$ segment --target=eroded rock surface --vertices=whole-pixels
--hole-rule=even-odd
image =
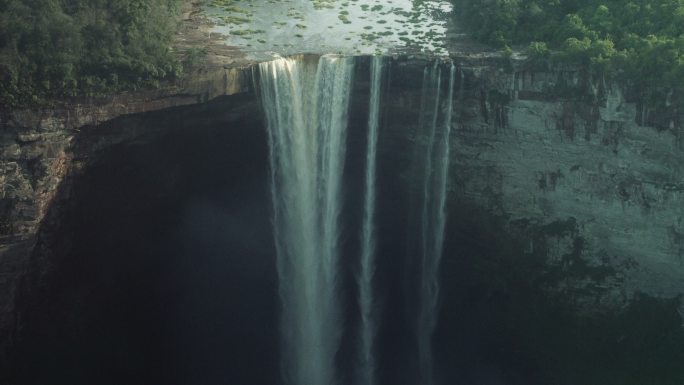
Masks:
[[[658,109],[625,97],[621,85],[595,81],[578,69],[559,69],[555,71],[517,71],[505,74],[492,68],[464,65],[461,99],[454,108],[460,113],[454,124],[452,182],[452,197],[486,207],[492,212],[506,218],[511,232],[519,232],[528,242],[526,253],[531,256],[543,249],[549,264],[557,266],[566,275],[554,289],[576,298],[579,306],[590,312],[623,306],[637,291],[660,297],[675,297],[684,293],[684,167],[682,113],[672,106],[642,117],[642,111],[654,111]]]
[[[449,208],[453,221],[461,206],[479,207],[489,215],[501,218],[505,231],[524,244],[523,257],[542,258],[553,281],[546,289],[573,298],[578,308],[589,313],[622,308],[639,292],[668,299],[684,293],[684,139],[684,115],[673,106],[657,108],[630,98],[628,90],[593,79],[575,67],[541,71],[504,69],[498,57],[471,55],[454,58],[457,69],[451,144],[450,195]],[[63,180],[83,167],[100,150],[144,134],[144,125],[127,126],[102,124],[118,116],[141,113],[207,101],[219,96],[249,91],[252,80],[250,67],[214,67],[199,70],[175,87],[156,92],[115,96],[109,100],[69,104],[65,108],[15,112],[2,116],[0,161],[0,329],[5,336],[19,324],[13,301],[46,213],[62,188],[62,199],[69,199]],[[388,122],[382,127],[380,151],[398,158],[398,172],[411,154],[402,152],[412,143],[424,140],[425,133],[417,132],[412,122],[420,108],[420,84],[426,58],[406,57],[392,59],[392,82],[387,100]]]

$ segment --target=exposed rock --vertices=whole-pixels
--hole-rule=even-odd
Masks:
[[[682,114],[673,106],[650,106],[625,96],[630,94],[615,84],[604,85],[575,68],[558,68],[551,71],[518,70],[511,73],[501,68],[499,57],[471,55],[457,58],[459,80],[455,81],[450,194],[452,207],[462,201],[505,219],[509,232],[517,234],[527,245],[527,256],[543,255],[552,273],[560,272],[561,277],[548,289],[575,298],[578,308],[591,312],[623,307],[638,292],[669,298],[684,294],[684,168]],[[86,100],[54,109],[12,112],[3,116],[0,137],[0,329],[4,337],[15,321],[14,294],[46,214],[67,175],[77,172],[100,150],[143,134],[142,126],[128,127],[103,125],[115,117],[204,102],[220,96],[250,91],[252,69],[220,65],[198,69],[176,86],[158,91],[117,95],[105,100]],[[396,143],[423,140],[412,123],[420,108],[420,85],[426,58],[395,58],[392,70],[392,95],[388,98],[390,122],[384,129],[388,139],[381,151],[403,151]],[[76,139],[87,134],[89,139],[76,146]]]
[[[672,125],[667,131],[642,124],[637,115],[637,102],[626,99],[619,84],[610,84],[597,91],[588,77],[580,71],[536,72],[522,71],[509,74],[490,69],[464,67],[465,87],[463,97],[454,107],[458,114],[454,122],[452,158],[452,198],[472,201],[507,218],[512,230],[523,221],[527,226],[531,256],[537,246],[531,229],[571,220],[574,224],[564,232],[545,235],[546,256],[550,264],[563,265],[566,272],[575,264],[584,264],[585,276],[566,280],[555,289],[575,297],[579,307],[591,312],[624,306],[638,291],[659,297],[675,297],[684,293],[684,262],[682,251],[684,216],[684,152],[680,142],[682,127]],[[592,279],[591,269],[612,269],[612,274]],[[675,108],[660,113],[669,115],[667,121],[681,121]],[[684,304],[680,311],[684,316]]]
[[[76,101],[65,103],[58,107],[5,112],[0,119],[0,242],[0,329],[1,341],[10,340],[4,337],[14,321],[14,295],[21,275],[25,268],[28,256],[35,242],[35,237],[61,183],[73,167],[79,167],[79,162],[73,163],[74,154],[72,143],[84,127],[97,127],[119,116],[156,111],[168,108],[205,102],[223,95],[231,95],[248,91],[251,84],[251,72],[250,68],[217,66],[198,70],[187,76],[177,85],[157,91],[118,94],[108,98]],[[132,134],[124,130],[115,134],[102,132],[102,140],[91,142],[92,150],[118,142]],[[3,347],[0,342],[0,362]]]
[[[556,283],[547,289],[574,300],[577,309],[586,314],[601,313],[624,309],[638,292],[661,298],[673,298],[684,294],[684,261],[682,257],[684,225],[684,149],[680,141],[684,130],[678,123],[664,128],[647,122],[682,122],[681,113],[674,107],[644,106],[644,110],[659,111],[661,117],[641,120],[638,112],[644,103],[625,97],[631,93],[617,84],[594,79],[579,68],[561,67],[551,70],[504,70],[494,59],[487,61],[469,56],[455,58],[461,79],[455,82],[451,147],[450,207],[472,205],[500,218],[507,224],[504,231],[515,235],[526,245],[525,258],[544,258]],[[404,158],[409,157],[410,142],[422,142],[426,134],[414,131],[420,107],[420,89],[423,61],[400,61],[392,62],[392,84],[388,115],[390,122],[383,128],[393,143],[384,151],[405,153]],[[680,302],[680,313],[684,316],[684,302]]]

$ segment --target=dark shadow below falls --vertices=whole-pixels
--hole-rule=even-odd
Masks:
[[[275,385],[280,383],[278,301],[272,229],[267,137],[254,99],[224,98],[199,107],[184,108],[111,122],[109,129],[137,123],[147,132],[93,154],[86,170],[72,178],[60,204],[52,208],[52,220],[44,227],[36,253],[49,252],[49,265],[38,264],[46,259],[36,254],[20,303],[19,343],[12,354],[10,385],[55,384]],[[508,232],[507,220],[471,204],[461,197],[451,197],[442,274],[442,306],[434,345],[439,384],[484,385],[681,385],[684,381],[684,340],[676,303],[641,297],[624,313],[584,322],[572,312],[569,299],[545,296],[543,289],[553,283],[542,259],[531,259],[525,255],[525,236]],[[406,245],[411,195],[407,187],[413,140],[381,129],[378,165],[378,272],[375,279],[382,318],[377,343],[379,385],[417,385],[415,346],[410,326],[411,310],[406,308]],[[341,385],[348,385],[353,377],[357,314],[353,278],[357,262],[367,111],[367,100],[355,97],[351,112],[345,198],[342,277],[346,319],[340,356]],[[253,106],[231,116],[226,111],[244,104]],[[399,118],[406,115],[386,110],[385,116]],[[101,134],[95,131],[81,139],[85,142]]]

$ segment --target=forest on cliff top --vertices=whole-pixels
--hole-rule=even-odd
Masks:
[[[162,81],[177,78],[182,73],[182,64],[170,49],[182,0],[0,0],[0,107],[7,109],[29,106],[64,97],[93,95],[155,87]],[[533,59],[544,63],[567,62],[586,66],[596,72],[623,80],[646,95],[662,100],[662,94],[684,89],[684,0],[451,0],[454,4],[454,14],[476,39],[511,52],[511,45],[527,48]]]
[[[459,19],[476,39],[509,50],[512,45],[527,45],[533,58],[561,62],[570,62],[588,66],[597,72],[613,76],[628,82],[633,86],[652,94],[655,89],[684,89],[684,0],[453,0],[460,15]]]
[[[0,106],[7,108],[27,106],[43,102],[48,99],[79,95],[98,94],[156,86],[162,80],[172,78],[180,74],[181,66],[170,50],[171,43],[181,2],[176,0],[0,0]]]

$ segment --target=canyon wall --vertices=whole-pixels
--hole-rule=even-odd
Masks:
[[[684,294],[684,113],[673,106],[653,107],[637,102],[621,85],[593,78],[580,69],[558,67],[552,70],[526,70],[522,62],[504,66],[499,57],[454,56],[459,71],[454,92],[449,193],[450,221],[458,221],[459,207],[472,206],[500,219],[504,230],[524,245],[521,257],[540,258],[557,277],[546,289],[573,298],[579,310],[589,313],[622,308],[638,293],[669,299]],[[100,150],[145,134],[145,124],[106,123],[121,115],[143,116],[152,111],[205,102],[217,97],[250,91],[252,81],[250,68],[221,68],[199,71],[175,87],[156,92],[121,95],[105,100],[66,104],[63,108],[3,113],[0,145],[0,340],[10,342],[21,322],[15,310],[15,297],[46,216],[57,197],[68,200],[68,187],[63,182],[68,175],[76,175]],[[425,133],[417,132],[413,120],[420,108],[420,89],[426,58],[404,57],[391,59],[391,81],[379,151],[399,159],[398,170],[407,162],[409,143],[425,140]],[[366,59],[358,61],[358,66],[366,66]],[[355,87],[362,90],[367,99],[367,87]],[[233,112],[243,111],[237,104]],[[255,114],[255,108],[243,109]]]
[[[463,207],[477,207],[503,224],[501,229],[522,245],[519,257],[543,261],[553,279],[547,290],[574,300],[577,309],[587,314],[623,309],[638,293],[661,298],[676,298],[684,294],[684,118],[684,112],[668,102],[642,103],[628,87],[587,73],[583,68],[558,66],[552,69],[530,69],[524,60],[503,61],[499,57],[455,57],[459,74],[455,83],[451,140],[450,194],[449,207],[452,222],[458,222]],[[425,60],[403,58],[391,62],[391,77],[381,152],[396,160],[398,171],[410,176],[411,150],[416,142],[426,142],[428,133],[416,131],[421,101],[420,88]],[[679,301],[679,312],[684,316],[684,304]],[[412,188],[409,176],[406,189]]]
[[[147,113],[182,106],[197,105],[222,96],[247,92],[251,86],[251,71],[249,67],[231,67],[215,66],[194,71],[176,84],[154,91],[123,93],[104,98],[84,99],[61,103],[56,106],[32,110],[6,111],[0,113],[0,362],[5,346],[13,340],[12,330],[18,328],[15,301],[22,276],[27,275],[28,263],[37,241],[37,236],[56,197],[68,188],[62,184],[67,176],[86,166],[90,158],[102,149],[144,134],[147,125],[113,126],[105,124],[121,116],[143,116]],[[68,193],[63,192],[61,199],[68,199]],[[88,135],[87,145],[80,139]]]
[[[552,70],[530,70],[519,64],[511,73],[492,66],[464,62],[461,68],[463,76],[454,127],[451,185],[453,200],[477,205],[504,219],[509,233],[516,234],[527,244],[523,253],[530,257],[541,256],[549,266],[562,276],[549,289],[574,299],[578,307],[589,313],[624,307],[637,292],[663,298],[681,296],[684,291],[684,112],[665,102],[656,107],[641,102],[620,84],[593,77],[581,69],[559,67]],[[684,315],[684,304],[680,303],[680,314]]]

